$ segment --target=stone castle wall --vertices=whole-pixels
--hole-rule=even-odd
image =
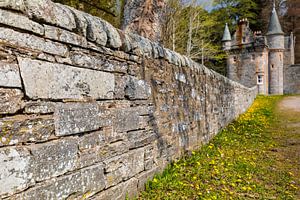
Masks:
[[[9,0],[0,2],[0,199],[124,199],[126,195],[132,196],[144,188],[144,183],[156,173],[162,170],[171,161],[209,141],[216,133],[248,108],[256,96],[257,88],[249,89],[224,77],[189,59],[138,36],[124,33],[114,28],[103,20],[59,4],[55,4],[48,0]]]
[[[300,94],[300,66],[299,64],[297,65],[292,65],[285,68],[284,73],[284,94]]]

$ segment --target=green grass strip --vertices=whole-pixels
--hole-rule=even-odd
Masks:
[[[272,136],[272,131],[268,131],[271,125],[276,122],[275,107],[277,103],[282,97],[278,96],[258,96],[254,103],[248,110],[235,121],[230,124],[215,137],[209,144],[205,145],[199,150],[192,152],[191,156],[182,159],[169,165],[162,174],[155,176],[153,180],[147,183],[145,192],[141,193],[138,199],[189,199],[269,199],[295,199],[296,188],[293,184],[293,174],[281,166],[276,164],[277,160],[276,156],[271,153],[272,149],[278,145]]]

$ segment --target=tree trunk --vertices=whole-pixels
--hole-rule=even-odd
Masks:
[[[149,39],[153,41],[161,42],[161,27],[162,13],[164,6],[164,0],[127,0],[125,4],[123,21],[122,25],[122,29],[127,32],[131,32],[136,33]]]
[[[192,39],[192,33],[193,17],[191,13],[189,16],[188,34],[187,45],[186,52],[186,54],[189,58],[191,53]]]

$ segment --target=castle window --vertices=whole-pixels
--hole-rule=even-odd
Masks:
[[[251,61],[254,61],[255,59],[255,54],[252,54],[251,57]]]
[[[272,70],[274,68],[274,64],[272,64],[271,67]]]
[[[246,41],[246,37],[242,37],[244,38],[242,40],[244,44]]]
[[[263,76],[262,75],[258,75],[257,78],[257,84],[261,85],[262,83],[263,85]]]

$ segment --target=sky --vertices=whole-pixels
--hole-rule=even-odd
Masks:
[[[213,7],[212,3],[213,5],[213,0],[196,0],[198,4],[203,5],[203,6],[207,11],[211,11]],[[184,2],[188,3],[192,1],[193,0],[185,0],[182,2]]]
[[[209,11],[214,7],[212,7],[213,1],[214,0],[197,0],[198,3],[204,6],[205,9]]]

